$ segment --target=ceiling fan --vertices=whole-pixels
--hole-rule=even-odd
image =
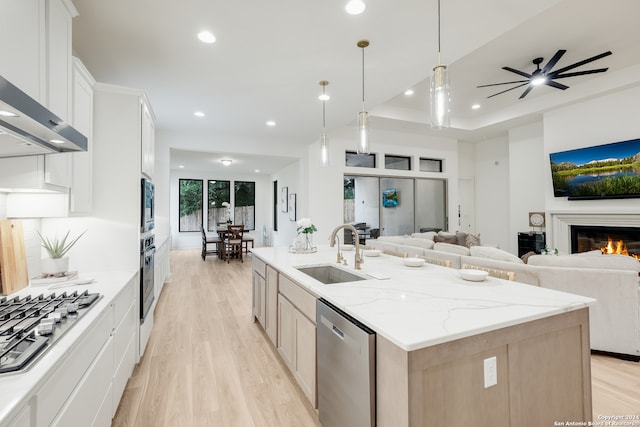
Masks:
[[[490,98],[526,85],[528,86],[521,95],[519,99],[523,98],[536,86],[544,84],[548,86],[563,90],[570,87],[553,80],[589,74],[600,73],[607,71],[609,67],[567,73],[565,72],[613,54],[608,51],[553,71],[550,71],[567,51],[562,49],[557,51],[542,69],[539,68],[543,61],[542,57],[535,58],[532,62],[536,66],[536,70],[531,73],[527,73],[507,66],[501,68],[527,78],[523,80],[521,80],[476,86],[479,88],[513,84],[518,85],[486,97]]]

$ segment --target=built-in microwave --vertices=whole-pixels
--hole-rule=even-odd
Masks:
[[[154,229],[155,197],[154,193],[155,191],[155,186],[151,181],[145,178],[141,178],[141,232],[144,233]]]

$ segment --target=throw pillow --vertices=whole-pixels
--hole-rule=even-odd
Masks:
[[[434,242],[438,243],[438,242],[450,244],[457,245],[457,238],[455,234],[448,235],[444,235],[438,234],[438,235],[434,236]]]
[[[466,241],[467,233],[462,231],[456,231],[457,244],[463,246],[467,246],[466,243]]]
[[[523,264],[523,260],[512,254],[504,250],[492,247],[484,246],[473,246],[469,248],[470,250],[471,256],[486,258]]]
[[[536,255],[536,252],[532,251],[529,251],[521,256],[523,263],[527,264],[528,262],[529,257],[533,255]]]
[[[439,251],[451,253],[459,255],[463,255],[467,256],[470,255],[469,248],[455,244],[456,243],[452,244],[443,242],[438,242],[434,245],[433,249]]]
[[[473,246],[479,246],[481,245],[480,238],[480,234],[475,235],[470,233],[466,235],[465,246],[469,247],[469,248]]]

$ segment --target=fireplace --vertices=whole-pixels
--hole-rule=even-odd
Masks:
[[[578,253],[596,250],[599,250],[605,254],[619,254],[633,256],[640,261],[640,227],[599,226],[583,225],[570,225],[571,241],[571,253]]]

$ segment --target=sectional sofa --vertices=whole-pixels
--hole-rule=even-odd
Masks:
[[[620,255],[603,255],[598,251],[583,254],[561,255],[529,255],[525,260],[498,248],[476,244],[468,246],[460,243],[466,242],[458,236],[457,243],[453,243],[453,233],[415,233],[410,236],[382,236],[375,240],[367,240],[367,246],[400,256],[420,256],[433,260],[440,260],[453,268],[472,267],[515,273],[515,281],[590,297],[598,300],[590,311],[590,345],[593,350],[617,354],[636,361],[640,360],[640,262],[631,257]]]

